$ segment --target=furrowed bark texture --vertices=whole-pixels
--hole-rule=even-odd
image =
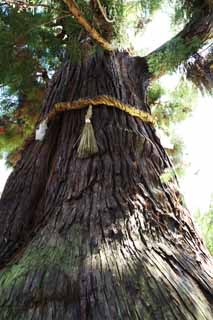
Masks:
[[[88,159],[77,159],[77,148],[86,110],[65,112],[60,114],[50,123],[44,142],[32,141],[25,150],[21,159],[17,164],[7,183],[0,202],[0,261],[1,265],[0,280],[0,320],[50,320],[74,320],[149,319],[153,320],[170,319],[192,320],[213,318],[212,307],[212,262],[195,229],[188,211],[184,207],[175,181],[165,184],[159,178],[165,168],[170,167],[170,163],[152,126],[111,107],[102,106],[94,108],[92,120],[100,153]],[[53,108],[54,103],[105,94],[110,95],[126,103],[139,106],[143,111],[149,111],[146,101],[146,90],[148,83],[148,72],[145,61],[141,58],[131,57],[124,53],[102,54],[90,58],[87,63],[76,65],[67,62],[56,74],[51,81],[43,107],[42,118]]]

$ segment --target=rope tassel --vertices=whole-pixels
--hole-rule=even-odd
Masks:
[[[98,153],[98,148],[95,136],[93,127],[91,122],[92,114],[92,105],[90,105],[86,114],[85,119],[85,124],[82,132],[80,141],[79,146],[77,152],[79,158],[86,158]]]

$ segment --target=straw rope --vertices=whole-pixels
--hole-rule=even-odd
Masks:
[[[134,107],[128,104],[126,104],[110,96],[105,95],[101,95],[93,98],[89,98],[81,99],[70,102],[60,102],[55,104],[53,110],[42,120],[51,120],[55,117],[57,113],[69,110],[79,110],[84,108],[88,106],[88,105],[99,106],[103,105],[117,108],[118,109],[125,112],[130,115],[150,124],[155,125],[156,123],[155,119],[148,113],[138,109],[137,107]]]

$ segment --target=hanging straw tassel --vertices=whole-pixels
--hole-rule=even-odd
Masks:
[[[86,114],[85,119],[85,123],[81,136],[81,138],[77,152],[79,158],[86,158],[91,156],[97,153],[98,152],[98,148],[95,136],[93,127],[91,122],[92,114],[92,105],[90,105]]]

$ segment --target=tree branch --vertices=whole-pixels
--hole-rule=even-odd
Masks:
[[[101,31],[102,35],[106,41],[110,42],[113,36],[113,23],[115,22],[115,18],[111,19],[108,18],[107,9],[107,7],[104,7],[99,0],[90,0],[89,3],[91,9],[93,14],[93,20],[97,26],[98,26]]]
[[[69,9],[72,14],[84,28],[95,41],[104,49],[108,51],[113,51],[113,49],[111,45],[97,32],[95,28],[91,26],[87,20],[85,19],[80,10],[73,0],[63,0],[67,5]]]
[[[168,72],[173,71],[180,65],[188,59],[194,54],[209,40],[213,38],[213,7],[209,3],[208,10],[206,10],[206,7],[200,12],[201,14],[192,17],[190,21],[186,24],[182,31],[175,36],[157,49],[152,52],[145,57],[148,63],[151,76],[152,80],[158,78],[162,76]]]
[[[207,54],[203,56],[199,54],[194,55],[194,59],[190,59],[190,61],[184,65],[187,79],[191,80],[201,91],[202,92],[208,92],[209,94],[213,94],[213,46],[212,44],[211,48],[206,49],[210,52]]]

